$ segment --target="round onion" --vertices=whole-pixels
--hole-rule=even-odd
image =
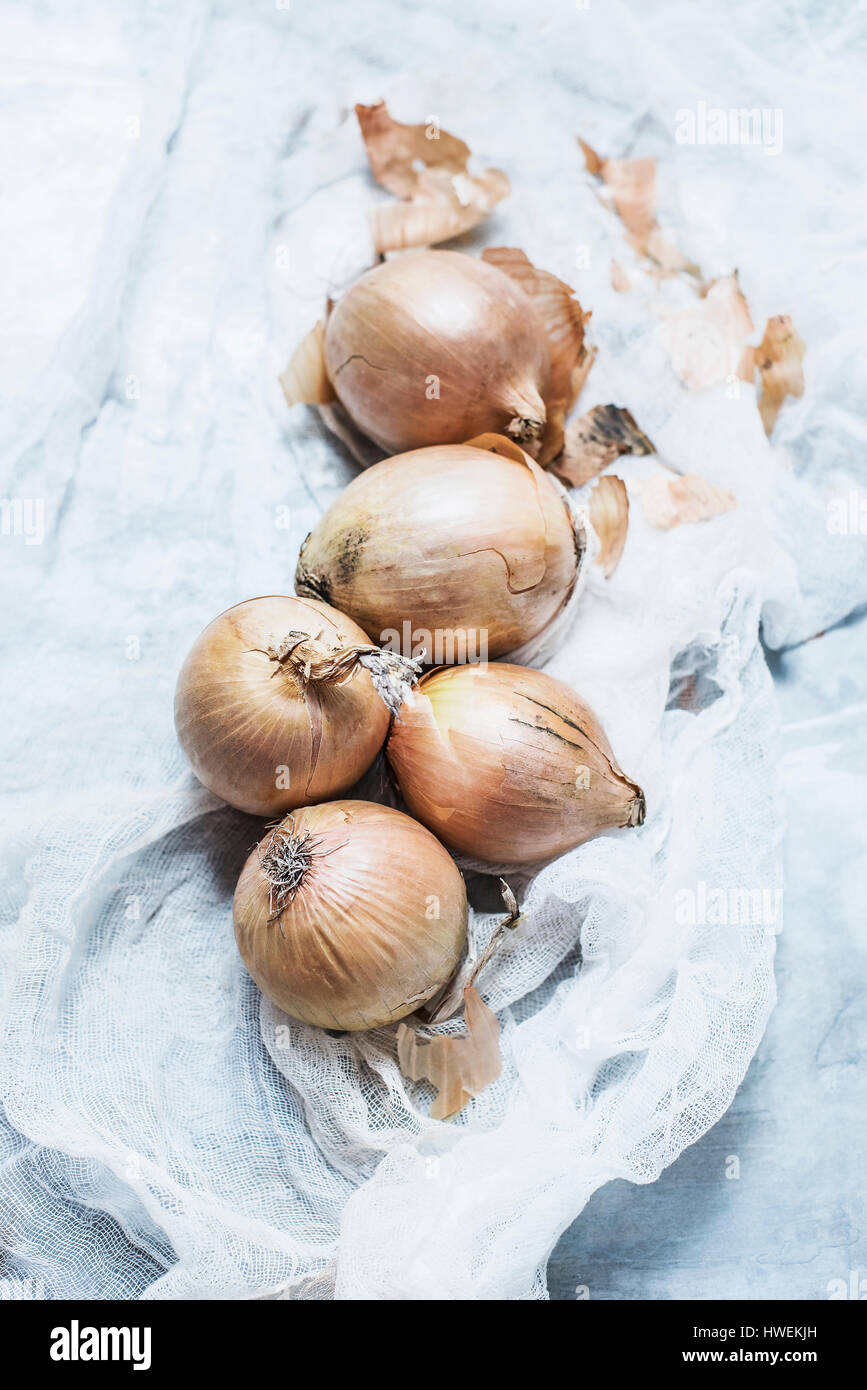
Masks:
[[[498,864],[532,863],[553,857],[609,829],[642,824],[646,805],[640,788],[622,773],[596,716],[567,685],[541,672],[513,665],[494,663],[488,666],[462,666],[438,669],[423,677],[394,724],[385,751],[408,808],[449,847],[475,859]]]
[[[547,418],[543,398],[549,379],[549,349],[544,324],[528,296],[509,276],[483,261],[456,252],[424,250],[401,254],[368,271],[342,298],[329,316],[325,336],[325,360],[332,387],[357,427],[391,454],[435,443],[458,443],[485,432],[503,432],[522,443],[539,438]]]
[[[175,720],[178,737],[198,777],[210,790],[238,809],[260,815],[272,815],[346,792],[370,766],[384,742],[391,714],[400,704],[418,667],[393,653],[378,651],[357,624],[321,601],[274,595],[242,602],[216,618],[197,639],[180,672],[175,699]]]
[[[512,457],[464,445],[445,445],[415,451],[376,463],[348,485],[304,542],[295,577],[296,592],[329,602],[354,618],[375,640],[397,646],[407,655],[425,650],[425,660],[439,664],[501,656],[535,637],[566,604],[575,586],[583,552],[583,536],[576,531],[567,503],[550,476],[516,446]]]
[[[468,911],[464,880],[450,855],[426,829],[399,811],[363,801],[340,801],[303,809],[283,820],[249,857],[240,876],[234,898],[234,924],[239,951],[253,979],[276,1006],[297,1019],[326,1028],[353,1030],[373,1028],[403,1018],[433,996],[453,975],[465,944]]]

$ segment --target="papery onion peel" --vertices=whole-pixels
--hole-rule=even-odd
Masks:
[[[440,1035],[422,1041],[417,1031],[404,1024],[398,1027],[398,1058],[402,1073],[411,1081],[428,1080],[439,1092],[430,1110],[431,1118],[443,1120],[451,1118],[500,1075],[502,1065],[499,1043],[499,1023],[495,1014],[484,1004],[475,988],[469,986],[464,992],[467,1037]]]
[[[432,245],[461,235],[479,224],[510,190],[508,177],[499,169],[489,169],[478,175],[470,174],[467,167],[470,151],[465,142],[441,129],[436,121],[412,125],[393,120],[384,101],[368,106],[358,104],[355,108],[373,174],[380,184],[406,201],[376,207],[371,214],[371,229],[375,249],[378,253]]]

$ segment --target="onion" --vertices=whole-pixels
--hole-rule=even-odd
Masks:
[[[563,494],[551,478],[514,444],[501,439],[512,457],[465,445],[434,446],[384,460],[353,479],[304,542],[295,578],[296,592],[325,600],[349,614],[379,642],[400,643],[405,654],[424,646],[427,660],[439,662],[502,656],[537,635],[565,605],[575,586],[584,547]]]
[[[437,992],[453,975],[465,944],[468,910],[463,877],[448,853],[426,829],[400,811],[361,801],[339,801],[305,808],[287,817],[247,859],[234,895],[234,922],[238,948],[253,979],[275,1005],[295,1018],[323,1027],[350,1030],[375,1028],[406,1016]]]
[[[404,253],[368,271],[342,298],[329,316],[325,337],[326,366],[333,388],[355,424],[390,454],[437,443],[459,443],[485,432],[504,432],[523,443],[540,437],[547,417],[543,398],[549,378],[549,350],[543,322],[526,293],[507,275],[484,262],[456,252],[424,250]]]
[[[609,829],[642,824],[646,805],[640,788],[622,774],[596,716],[568,686],[539,671],[495,662],[488,666],[463,666],[438,669],[423,677],[393,726],[385,751],[408,809],[452,849],[484,862],[515,865],[546,860]]]
[[[175,720],[178,737],[199,779],[212,791],[238,809],[260,815],[270,815],[338,795],[350,788],[372,763],[386,737],[390,716],[399,706],[420,667],[391,652],[380,652],[353,621],[319,601],[274,595],[242,602],[216,618],[197,639],[180,672],[175,699]]]

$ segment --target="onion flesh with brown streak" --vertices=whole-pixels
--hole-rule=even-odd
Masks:
[[[465,944],[468,912],[464,881],[452,858],[430,832],[402,812],[368,802],[339,801],[303,808],[285,819],[250,855],[238,881],[233,906],[236,940],[245,965],[260,988],[279,1009],[302,1021],[329,1029],[356,1030],[378,1027],[407,1016],[435,994],[453,976]]]
[[[303,544],[295,578],[296,592],[321,598],[350,615],[379,642],[396,640],[387,634],[408,632],[416,647],[432,641],[439,650],[425,652],[427,661],[453,661],[505,654],[536,636],[565,606],[575,586],[583,555],[583,538],[572,518],[567,502],[548,474],[510,441],[502,440],[512,457],[467,445],[436,446],[399,455],[372,466],[348,485]]]
[[[421,250],[398,255],[367,272],[338,302],[326,324],[325,350],[328,375],[339,398],[356,425],[391,455],[436,443],[457,443],[486,432],[501,432],[527,445],[541,436],[546,418],[544,399],[549,377],[549,352],[544,324],[528,297],[505,273],[475,258],[451,251]]]
[[[423,676],[389,735],[386,754],[408,809],[454,851],[486,863],[519,865],[550,859],[602,832],[643,823],[645,806],[642,790],[622,773],[596,716],[567,685],[540,671],[501,663],[487,665],[440,668]]]
[[[179,740],[197,776],[211,791],[238,809],[257,815],[272,815],[345,793],[373,762],[384,742],[389,721],[417,671],[396,654],[378,652],[358,625],[321,601],[270,595],[238,604],[217,617],[196,640],[180,672],[175,699],[175,721]]]

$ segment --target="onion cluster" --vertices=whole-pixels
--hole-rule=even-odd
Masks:
[[[335,1030],[370,1029],[404,1018],[428,1002],[431,1017],[445,1017],[489,955],[464,960],[468,910],[464,881],[449,849],[487,866],[538,864],[604,831],[641,825],[645,810],[642,790],[621,771],[598,719],[572,690],[538,670],[493,660],[556,637],[582,582],[587,537],[558,484],[526,451],[545,457],[547,394],[562,416],[570,398],[563,385],[562,336],[578,348],[549,303],[544,323],[536,304],[551,280],[571,303],[571,290],[522,261],[516,278],[483,261],[453,252],[420,250],[388,259],[360,279],[293,358],[293,398],[341,404],[355,427],[392,454],[350,484],[302,545],[295,580],[297,595],[254,598],[222,613],[197,638],[180,672],[175,701],[177,735],[200,781],[232,806],[259,816],[276,818],[244,865],[233,902],[238,947],[252,977],[276,1006],[303,1022]],[[410,815],[346,795],[383,749]],[[538,295],[533,299],[517,283],[529,266]],[[513,897],[505,928],[519,917]]]

